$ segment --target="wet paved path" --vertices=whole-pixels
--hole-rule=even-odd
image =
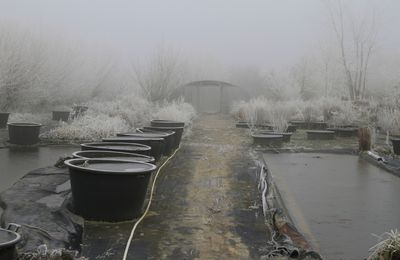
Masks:
[[[354,155],[335,154],[295,153],[284,153],[280,154],[264,154],[266,161],[285,204],[296,225],[300,230],[314,245],[319,252],[327,259],[364,259],[368,254],[368,249],[378,241],[372,234],[380,235],[384,232],[400,228],[400,205],[398,201],[400,194],[400,178],[385,171]]]
[[[168,165],[158,180],[156,194],[149,214],[138,228],[137,232],[130,248],[129,259],[259,259],[258,249],[262,247],[267,240],[267,236],[262,214],[260,209],[254,206],[258,193],[255,175],[257,171],[254,160],[250,156],[250,139],[244,130],[235,128],[233,120],[219,115],[202,116],[195,122],[190,137],[183,142],[181,150],[177,154],[176,158]]]

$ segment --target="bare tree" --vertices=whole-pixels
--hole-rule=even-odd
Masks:
[[[372,53],[376,44],[377,28],[374,9],[371,15],[366,11],[361,19],[357,22],[354,14],[346,11],[342,0],[337,0],[333,1],[327,0],[325,2],[329,11],[330,19],[335,36],[337,40],[340,53],[340,57],[346,77],[346,83],[349,93],[350,100],[358,100],[364,98],[368,75],[368,67]]]
[[[157,49],[157,51],[147,64],[139,66],[137,65],[133,65],[134,73],[137,83],[144,94],[151,102],[159,102],[169,98],[175,89],[183,83],[183,73],[184,75],[183,65],[178,55],[175,51],[161,47]]]

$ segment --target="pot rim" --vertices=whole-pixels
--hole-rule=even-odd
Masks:
[[[71,111],[67,110],[54,110],[51,112],[55,113],[53,112],[60,113],[71,113]]]
[[[323,134],[335,134],[335,131],[325,130],[306,130],[306,133],[310,133]]]
[[[98,158],[96,159],[109,158],[107,157],[96,157],[90,158],[92,157],[86,157],[78,154],[83,153],[110,153],[118,155],[127,155],[126,158],[133,157],[146,158],[152,161],[153,163],[155,160],[155,158],[151,156],[135,153],[131,153],[115,151],[111,151],[103,150],[105,151],[97,150],[85,150],[83,151],[76,151],[72,153],[72,155],[74,158],[75,159],[80,159],[78,158],[85,159],[91,159]],[[126,159],[129,160],[135,160],[133,159]]]
[[[22,127],[27,127],[25,126],[32,127],[39,127],[43,126],[43,125],[39,123],[29,122],[11,122],[6,124],[9,126]]]
[[[0,243],[0,248],[8,247],[13,245],[19,242],[22,238],[20,234],[16,232],[2,228],[0,228],[0,232],[6,232],[10,233],[16,237],[12,240],[8,241],[4,243]]]
[[[128,175],[146,173],[152,172],[157,169],[157,166],[154,164],[139,161],[131,160],[116,159],[94,158],[88,159],[78,158],[74,158],[76,159],[71,159],[67,160],[64,162],[68,167],[69,168],[78,169],[85,172],[105,175],[109,175],[110,173],[114,174],[123,175]],[[85,161],[109,162],[113,162],[118,163],[116,162],[125,163],[134,163],[146,165],[150,168],[148,169],[143,170],[139,170],[121,171],[105,170],[97,169],[93,169],[87,168],[73,164],[75,162],[87,162]]]
[[[92,142],[90,143],[83,143],[79,145],[82,147],[91,148],[95,148],[100,146],[115,145],[127,146],[127,147],[131,146],[139,148],[135,150],[142,151],[150,151],[151,149],[151,147],[150,146],[136,143],[118,142]],[[104,150],[109,150],[116,149],[118,148],[104,148]],[[97,144],[99,145],[94,145]],[[132,151],[134,151],[133,149]]]
[[[0,114],[8,114],[9,116],[10,112],[0,112]]]
[[[123,142],[124,142],[123,140],[142,140],[159,141],[163,141],[164,139],[165,138],[153,137],[149,137],[131,136],[116,136],[118,137],[114,137],[102,138],[103,143],[104,142],[113,142],[107,140],[121,140]]]
[[[275,134],[277,135],[267,134],[252,134],[251,136],[254,138],[258,138],[273,139],[279,139],[283,138],[283,135]]]
[[[167,137],[175,134],[175,132],[173,131],[155,131],[153,132],[138,132],[130,133],[117,133],[117,136],[120,134],[120,135],[128,137],[129,136],[136,136],[136,135],[140,137],[140,135],[145,134],[157,135],[165,137]]]
[[[170,126],[172,127],[164,126],[147,126],[143,128],[147,129],[151,129],[150,130],[155,128],[156,129],[166,130],[175,129],[184,129],[184,127],[180,127],[176,126],[177,127]]]
[[[153,122],[159,122],[163,123],[161,122],[172,123],[186,123],[182,121],[171,120],[161,119],[154,119],[150,121]]]

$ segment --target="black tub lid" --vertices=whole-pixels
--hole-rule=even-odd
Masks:
[[[154,131],[156,132],[152,132],[134,133],[117,133],[117,136],[122,137],[130,137],[128,136],[137,137],[144,137],[151,138],[166,137],[171,135],[175,133],[173,132],[170,133],[166,132],[162,132]]]
[[[310,133],[323,134],[334,134],[335,132],[336,131],[324,130],[307,130],[306,133]]]
[[[272,135],[274,134],[252,134],[252,137],[260,138],[275,139],[283,138],[283,135],[276,134]]]
[[[146,151],[151,149],[151,147],[146,145],[134,143],[118,142],[96,142],[92,143],[85,143],[81,144],[81,146],[89,148],[93,147],[95,148],[114,149],[118,149],[130,151],[140,150],[141,151]]]
[[[117,159],[102,159],[98,158],[90,159],[83,159],[79,158],[75,159],[66,160],[65,163],[69,168],[73,168],[90,172],[102,173],[107,174],[107,173],[126,174],[131,174],[149,172],[154,171],[157,167],[153,164],[138,161]]]

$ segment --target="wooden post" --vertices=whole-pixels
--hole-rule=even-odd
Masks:
[[[360,151],[367,151],[371,150],[371,132],[369,128],[367,127],[363,127],[358,130],[359,148]]]

